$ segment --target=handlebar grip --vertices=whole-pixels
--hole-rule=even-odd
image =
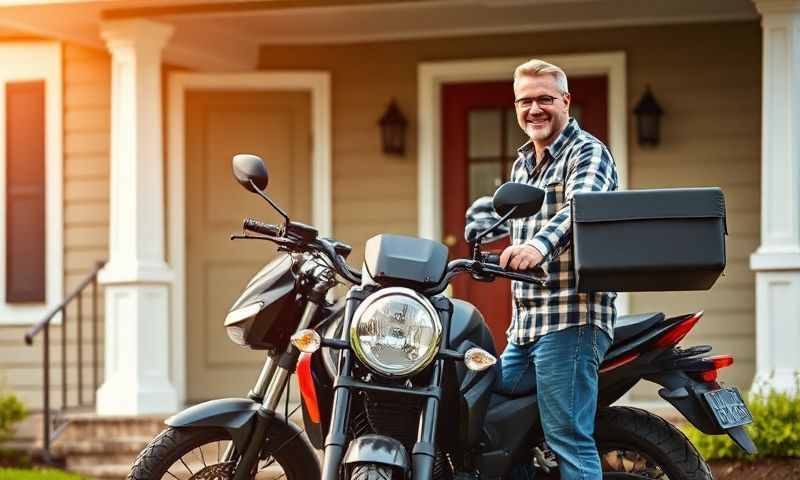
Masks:
[[[281,232],[280,228],[274,225],[268,224],[263,223],[255,219],[249,217],[244,220],[243,225],[244,230],[265,235],[272,236],[280,236]]]
[[[546,276],[547,276],[541,266],[537,266],[524,272],[516,271],[505,269],[498,270],[506,273],[518,280],[542,284],[543,285],[546,280]],[[488,265],[492,265],[498,267],[500,266],[500,253],[495,253],[492,252],[484,254],[483,264]]]
[[[500,254],[498,253],[489,253],[485,255],[484,259],[484,263],[495,265],[499,266],[500,258]]]

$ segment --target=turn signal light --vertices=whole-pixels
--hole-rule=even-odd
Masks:
[[[473,371],[483,371],[496,364],[497,360],[495,357],[485,350],[478,348],[469,348],[464,355],[464,361],[467,367],[468,368]]]
[[[308,353],[312,353],[318,350],[321,345],[321,337],[315,330],[309,329],[305,329],[299,331],[292,335],[290,340],[292,344],[302,352]]]

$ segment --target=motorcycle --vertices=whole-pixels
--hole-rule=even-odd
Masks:
[[[493,207],[501,218],[473,241],[471,257],[449,261],[446,246],[432,240],[385,234],[371,238],[366,244],[363,272],[346,264],[351,247],[333,239],[320,237],[314,227],[293,221],[265,192],[268,182],[267,168],[258,156],[241,154],[233,158],[233,172],[239,183],[268,202],[285,220],[281,227],[247,218],[243,225],[244,233],[230,238],[268,241],[278,246],[279,255],[253,277],[226,317],[225,328],[230,339],[241,346],[267,351],[267,359],[248,397],[215,400],[188,408],[165,421],[168,427],[147,446],[132,465],[129,480],[175,478],[239,480],[269,478],[344,480],[451,480],[521,478],[558,478],[558,461],[545,442],[534,394],[511,397],[494,392],[496,355],[491,334],[480,312],[468,302],[442,294],[455,276],[467,273],[479,282],[503,278],[542,283],[542,277],[499,267],[499,255],[480,251],[481,240],[508,219],[530,217],[542,207],[544,191],[528,185],[513,183],[502,184],[493,197]],[[753,419],[738,389],[718,384],[716,372],[734,362],[730,355],[706,356],[711,346],[681,347],[677,345],[702,317],[702,312],[667,318],[661,313],[622,316],[615,322],[614,341],[601,365],[595,435],[606,479],[712,479],[708,465],[687,438],[671,424],[646,410],[611,405],[642,379],[661,385],[660,395],[705,434],[726,434],[749,454],[757,450],[743,427]],[[279,403],[293,373],[298,375],[304,430],[279,413]],[[339,277],[352,284],[342,304],[332,304],[326,298]],[[315,448],[324,452],[321,466]]]

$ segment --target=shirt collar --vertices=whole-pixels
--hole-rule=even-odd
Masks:
[[[564,129],[554,142],[549,145],[545,148],[545,155],[542,157],[545,158],[549,155],[552,159],[557,159],[575,136],[581,131],[577,121],[571,117],[568,121]],[[518,153],[525,158],[525,163],[528,173],[532,173],[535,167],[535,157],[534,153],[535,149],[533,142],[530,140],[517,149]]]

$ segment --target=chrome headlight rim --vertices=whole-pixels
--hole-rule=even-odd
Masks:
[[[355,311],[351,320],[349,334],[351,347],[359,360],[368,368],[375,373],[388,378],[402,378],[414,376],[430,365],[438,352],[441,341],[443,327],[438,314],[429,299],[409,288],[403,287],[385,287],[368,296]],[[434,331],[430,348],[424,357],[414,366],[398,372],[388,372],[380,368],[368,359],[361,344],[360,338],[357,331],[359,322],[366,309],[376,302],[388,296],[404,296],[409,297],[420,304],[431,317]]]

